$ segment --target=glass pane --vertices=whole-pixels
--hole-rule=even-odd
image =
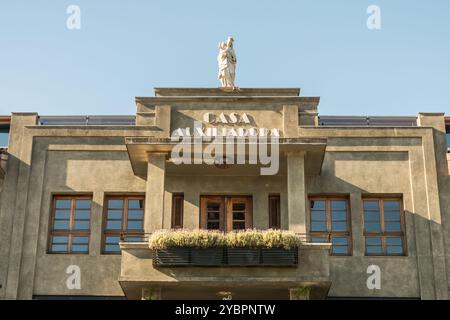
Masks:
[[[348,254],[348,246],[332,246],[332,254]]]
[[[311,225],[311,231],[326,231],[326,223],[324,222],[312,222]]]
[[[337,222],[333,221],[332,224],[332,231],[343,232],[343,231],[347,231],[347,223],[345,222]]]
[[[89,219],[90,215],[90,211],[84,210],[76,210],[75,213],[75,218],[76,220],[81,219]]]
[[[109,253],[116,252],[120,252],[120,248],[119,245],[106,245],[105,248],[105,252],[111,252]]]
[[[5,131],[0,131],[0,147],[4,148],[8,147],[9,135],[8,131],[6,131],[10,129],[6,129]]]
[[[233,212],[233,220],[245,220],[245,213],[243,212]]]
[[[55,219],[68,219],[66,220],[70,219],[70,211],[68,210],[56,210],[55,213]]]
[[[332,240],[333,245],[348,245],[348,238],[344,237],[333,237]]]
[[[391,246],[402,246],[402,239],[399,237],[387,237],[386,240],[386,244]]]
[[[365,225],[365,230],[368,232],[381,232],[380,222],[366,222]]]
[[[90,225],[89,221],[75,221],[74,224],[74,230],[87,230],[89,229],[89,225]]]
[[[364,200],[364,209],[367,210],[379,210],[379,202],[375,200]]]
[[[71,200],[56,200],[56,208],[61,209],[70,209],[71,207]]]
[[[133,199],[128,201],[128,208],[131,209],[143,209],[144,207],[144,200],[139,200]]]
[[[209,229],[214,230],[219,229],[220,225],[219,226],[219,222],[208,222],[207,225],[207,229]]]
[[[401,246],[387,246],[387,254],[398,255],[404,254],[403,253],[403,247]]]
[[[54,229],[57,230],[69,230],[69,221],[67,220],[55,220],[54,223]]]
[[[116,236],[107,236],[105,240],[106,243],[109,244],[118,244],[120,241],[120,237]]]
[[[401,226],[400,222],[385,222],[385,231],[390,232],[397,232],[401,231]]]
[[[89,242],[89,238],[87,237],[73,237],[72,242],[74,244],[88,244]]]
[[[328,243],[328,238],[326,237],[311,237],[311,243]]]
[[[108,210],[107,214],[107,218],[110,219],[122,219],[122,211],[120,210]]]
[[[400,212],[385,212],[384,217],[385,220],[398,221],[400,221]]]
[[[219,216],[220,216],[219,212],[208,212],[208,220],[219,220]]]
[[[234,203],[233,206],[233,211],[245,211],[245,204],[241,203]]]
[[[331,209],[334,210],[346,210],[346,201],[342,200],[332,200],[331,203]]]
[[[220,209],[220,204],[214,203],[208,203],[207,206],[207,211],[219,211]]]
[[[66,236],[53,236],[52,241],[53,244],[67,244],[68,242],[68,237]]]
[[[394,200],[395,201],[388,200],[386,201],[384,201],[384,210],[400,210],[400,201]]]
[[[66,249],[68,249],[67,244],[65,245],[55,244],[57,245],[52,245],[51,251],[55,253],[65,252],[69,251]]]
[[[365,220],[368,221],[380,221],[380,213],[378,212],[372,212],[368,211],[370,212],[365,212]]]
[[[108,201],[108,209],[122,209],[123,207],[123,200],[121,199],[111,199],[109,200]]]
[[[331,212],[331,217],[333,221],[346,221],[347,219],[347,213],[345,212]]]
[[[245,222],[233,222],[233,230],[244,230],[245,228]]]
[[[384,252],[383,251],[381,246],[367,246],[366,248],[367,254],[378,255],[376,254],[380,255]]]
[[[84,253],[88,252],[88,245],[80,244],[74,244],[72,245],[72,249],[71,251],[75,253]]]
[[[122,228],[122,221],[107,221],[107,227],[105,227],[109,230],[121,230]]]
[[[128,221],[128,226],[126,227],[130,230],[141,230],[143,229],[143,225],[142,221]]]
[[[76,209],[90,209],[91,207],[91,200],[76,200],[76,205],[75,203]]]
[[[312,200],[311,203],[311,209],[325,210],[325,201],[321,200]]]
[[[366,240],[366,245],[381,246],[382,244],[382,242],[381,237],[367,237]]]
[[[315,221],[326,221],[326,215],[325,211],[312,211],[312,220]]]
[[[138,210],[134,211],[135,210],[131,211],[128,211],[128,218],[131,219],[143,219],[143,211]]]

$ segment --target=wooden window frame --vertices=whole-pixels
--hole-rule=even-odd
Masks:
[[[346,237],[348,240],[348,248],[347,253],[330,253],[330,255],[335,256],[353,256],[353,240],[351,224],[351,215],[350,200],[348,196],[333,196],[320,195],[316,196],[309,196],[309,237],[327,237],[331,243],[333,237]],[[347,231],[332,231],[331,202],[332,200],[341,201],[345,201],[346,205],[346,215]],[[312,214],[311,201],[325,201],[326,227],[327,231],[311,231],[312,218]]]
[[[366,256],[407,256],[406,236],[405,223],[405,219],[403,202],[403,198],[400,196],[396,197],[386,196],[368,196],[362,198],[363,220],[364,227],[363,230],[365,239],[364,243],[365,253]],[[400,204],[400,221],[400,231],[393,232],[391,231],[385,231],[385,215],[384,202],[386,201],[398,201]],[[366,201],[378,201],[379,208],[380,212],[380,232],[366,232],[366,225],[364,203]],[[403,252],[400,254],[388,254],[387,251],[386,238],[390,237],[398,237],[402,239],[402,248]],[[367,251],[367,246],[366,239],[369,237],[377,237],[381,238],[381,246],[384,253],[378,254],[369,254]],[[388,212],[394,212],[393,210]]]
[[[50,216],[49,223],[49,228],[47,244],[47,254],[64,255],[64,254],[81,255],[89,255],[91,225],[92,203],[93,199],[92,195],[53,195],[52,200]],[[74,224],[75,218],[75,204],[77,200],[91,200],[91,206],[89,210],[89,229],[85,230],[76,230],[72,229]],[[69,223],[69,229],[65,230],[55,230],[54,225],[56,213],[56,204],[57,200],[70,200]],[[55,252],[52,250],[53,240],[54,236],[68,237],[67,248],[67,252]],[[88,237],[87,247],[89,249],[85,252],[72,252],[73,237]],[[80,220],[86,220],[85,218]]]
[[[122,238],[127,237],[144,237],[145,235],[144,227],[145,219],[145,195],[105,195],[104,200],[104,204],[102,222],[102,229],[101,252],[102,255],[121,255],[120,251],[118,252],[110,252],[106,251],[106,237],[118,237]],[[133,219],[133,221],[142,221],[143,229],[138,231],[134,231],[127,230],[128,222],[128,200],[143,200],[143,219]],[[121,225],[123,227],[119,230],[110,230],[106,229],[108,220],[108,200],[122,200],[123,202]]]
[[[174,229],[182,229],[184,225],[184,193],[174,193],[172,197],[172,205],[171,224],[171,228]],[[177,199],[181,199],[181,209],[180,216],[181,214],[180,221],[180,225],[175,225],[177,212],[176,211],[176,203]]]
[[[277,229],[277,230],[281,229],[281,198],[279,194],[270,194],[268,198],[268,202],[269,208],[268,206],[269,220],[269,229]],[[276,199],[277,203],[277,208],[278,212],[275,214],[277,214],[276,219],[272,217],[273,213],[271,210],[271,201]],[[275,220],[276,220],[276,225],[275,227],[272,223],[274,219]]]
[[[234,203],[239,203],[241,202],[246,204],[245,208],[245,229],[251,229],[253,226],[253,200],[252,196],[242,196],[238,195],[234,196],[230,195],[202,195],[200,198],[200,221],[199,221],[201,229],[207,229],[207,205],[208,201],[215,202],[220,204],[219,223],[219,231],[228,232],[233,231],[233,222],[232,207]]]
[[[245,230],[252,229],[253,225],[252,208],[252,196],[226,196],[225,199],[226,209],[225,216],[227,229],[225,230],[228,232],[233,231],[233,204],[238,203],[244,203],[245,205],[244,222],[245,226]]]

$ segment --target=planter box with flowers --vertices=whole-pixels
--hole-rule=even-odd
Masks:
[[[300,238],[290,231],[270,230],[264,231],[250,230],[226,233],[202,230],[175,230],[171,231],[159,231],[150,236],[149,245],[154,252],[153,262],[155,266],[229,266],[296,266],[298,262],[298,248],[301,243]]]

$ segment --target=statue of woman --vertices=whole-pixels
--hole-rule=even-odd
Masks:
[[[221,87],[231,88],[235,89],[235,81],[237,58],[233,46],[234,39],[231,37],[229,37],[226,44],[222,41],[219,45],[219,53],[218,57],[219,69],[219,73],[218,77],[221,83]]]

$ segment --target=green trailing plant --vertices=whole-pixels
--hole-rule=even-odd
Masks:
[[[189,247],[192,248],[209,248],[220,247],[243,248],[273,248],[288,249],[295,248],[301,245],[301,239],[294,233],[289,231],[275,230],[249,230],[225,233],[217,231],[197,230],[164,230],[153,233],[149,240],[149,245],[151,249],[160,249]]]

